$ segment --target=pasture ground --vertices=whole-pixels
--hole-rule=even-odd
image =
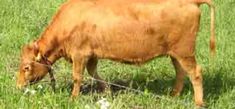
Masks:
[[[135,92],[127,90],[122,90],[114,92],[95,93],[88,90],[92,82],[86,72],[83,83],[83,93],[73,102],[69,101],[69,99],[71,88],[71,65],[62,59],[53,66],[56,73],[57,83],[55,94],[50,87],[49,82],[39,82],[39,83],[28,88],[37,90],[35,94],[25,94],[15,88],[16,79],[15,78],[15,74],[18,68],[21,45],[28,43],[37,38],[44,29],[59,6],[65,0],[0,0],[0,109],[15,109],[59,109],[63,108],[76,109],[92,109],[99,108],[97,101],[104,97],[110,102],[110,109],[188,109],[194,108],[192,85],[187,77],[185,80],[185,87],[181,96],[177,97],[172,97],[169,95],[175,78],[175,73],[169,57],[158,58],[140,67],[121,64],[106,60],[103,60],[99,62],[98,72],[104,79],[110,82],[125,82],[127,86],[143,91],[144,94],[135,93]],[[216,38],[217,52],[215,60],[211,60],[209,55],[210,15],[208,6],[204,5],[201,6],[202,14],[200,31],[197,38],[196,54],[198,63],[203,67],[204,87],[205,101],[208,107],[212,109],[235,109],[235,35],[235,0],[213,0],[216,7]],[[157,95],[162,97],[162,99],[157,98],[153,95]],[[43,80],[48,81],[48,77]],[[40,84],[42,88],[37,88]]]

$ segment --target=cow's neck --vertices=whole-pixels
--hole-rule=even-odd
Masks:
[[[60,52],[58,42],[56,39],[55,34],[53,34],[53,32],[46,30],[42,35],[37,41],[38,46],[40,54],[49,61],[50,61],[51,64],[53,64],[56,60],[60,58]]]

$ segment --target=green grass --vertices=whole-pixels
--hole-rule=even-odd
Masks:
[[[40,82],[35,85],[29,87],[38,91],[33,95],[24,94],[15,88],[15,73],[17,70],[19,62],[20,48],[25,44],[30,42],[38,37],[48,23],[60,4],[64,2],[64,0],[0,0],[0,108],[13,109],[39,109],[43,108],[45,109],[52,108],[56,109],[65,108],[85,109],[85,107],[90,107],[91,109],[100,107],[95,103],[103,97],[107,98],[110,103],[112,109],[189,109],[194,107],[192,86],[189,80],[185,78],[185,87],[181,96],[173,98],[169,96],[175,77],[174,70],[169,58],[158,58],[140,67],[121,64],[106,60],[100,61],[98,71],[101,76],[110,82],[115,82],[120,80],[128,82],[130,87],[145,91],[143,95],[132,91],[124,90],[113,93],[108,92],[102,93],[92,93],[90,92],[81,94],[74,102],[69,101],[69,99],[71,88],[71,65],[62,59],[54,65],[57,81],[56,92],[54,93],[51,89],[48,82]],[[197,61],[203,68],[203,70],[205,101],[208,107],[212,109],[235,109],[235,40],[235,0],[213,0],[216,7],[216,38],[217,52],[215,60],[211,61],[209,57],[210,16],[209,9],[206,5],[201,5],[202,14],[200,31],[197,38]],[[92,83],[85,72],[84,86]],[[160,96],[165,99],[156,98],[154,95]],[[43,85],[42,89],[37,88],[38,85]],[[214,63],[209,64],[209,60]]]

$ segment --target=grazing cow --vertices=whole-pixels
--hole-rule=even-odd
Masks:
[[[211,53],[215,52],[214,19],[214,8],[210,0],[114,0],[111,2],[108,0],[69,0],[61,6],[54,18],[38,40],[23,47],[21,57],[20,69],[18,74],[17,87],[21,88],[25,86],[29,83],[37,81],[43,78],[50,70],[50,66],[57,60],[62,57],[63,57],[73,64],[73,78],[74,84],[72,92],[72,97],[76,97],[79,92],[84,68],[87,68],[89,74],[95,78],[101,80],[96,70],[98,59],[109,59],[121,62],[133,64],[142,64],[158,56],[170,56],[176,71],[176,82],[172,92],[173,95],[179,95],[183,87],[183,79],[187,73],[192,83],[195,95],[195,103],[199,106],[203,106],[203,94],[201,68],[196,62],[195,57],[195,42],[197,33],[199,28],[200,16],[200,12],[199,5],[205,3],[211,7],[211,36],[210,40],[211,48]],[[99,82],[99,86],[103,89],[105,89],[105,84]]]

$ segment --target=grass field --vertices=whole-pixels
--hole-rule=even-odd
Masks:
[[[128,82],[127,86],[144,91],[144,94],[137,93],[127,90],[123,90],[112,93],[108,91],[104,93],[94,93],[85,90],[85,86],[91,85],[92,81],[87,77],[89,77],[87,73],[85,73],[84,84],[84,92],[73,102],[69,101],[69,99],[71,88],[71,65],[62,59],[54,65],[57,81],[56,92],[53,92],[50,87],[49,82],[41,82],[28,88],[36,90],[36,94],[25,94],[15,88],[15,73],[17,70],[19,62],[20,50],[23,45],[37,38],[44,29],[57,9],[65,0],[0,0],[0,109],[54,109],[68,108],[75,109],[92,109],[99,108],[97,101],[103,97],[107,99],[110,104],[110,109],[189,109],[194,108],[193,96],[193,92],[191,84],[188,78],[185,79],[185,87],[181,96],[177,97],[171,97],[169,94],[175,79],[175,75],[173,67],[169,58],[158,58],[140,67],[121,64],[106,60],[100,61],[98,71],[100,75],[108,81],[111,82],[123,81]],[[200,31],[197,38],[197,47],[196,54],[198,63],[203,67],[203,75],[204,79],[203,83],[204,87],[204,98],[209,109],[235,109],[235,35],[235,0],[213,0],[216,7],[216,26],[217,52],[215,60],[211,60],[209,56],[210,14],[208,6],[204,5],[201,6],[202,14]],[[161,96],[161,98],[157,98],[153,95]],[[43,88],[37,88],[40,84]],[[49,80],[46,77],[44,81]]]

